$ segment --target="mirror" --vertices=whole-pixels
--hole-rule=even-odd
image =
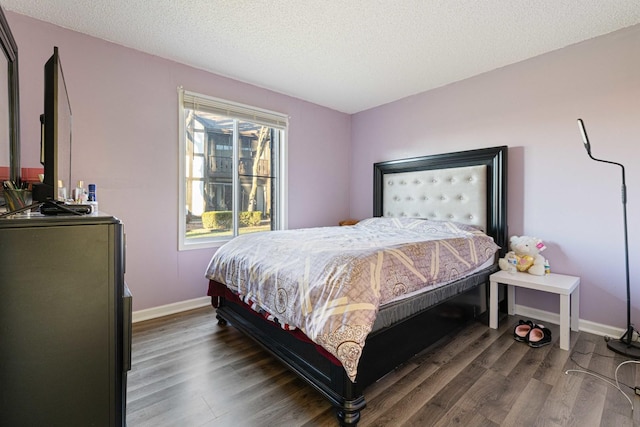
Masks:
[[[7,84],[0,83],[0,177],[3,181],[9,179],[17,183],[20,177],[20,155],[19,132],[18,63],[18,50],[3,10],[0,6],[0,46],[4,55],[0,55],[0,80],[5,80]]]

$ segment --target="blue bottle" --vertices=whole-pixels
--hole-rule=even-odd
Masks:
[[[92,202],[96,202],[97,201],[96,192],[96,185],[94,184],[89,184],[88,187],[88,201]]]

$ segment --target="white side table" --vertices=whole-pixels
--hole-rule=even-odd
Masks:
[[[500,271],[490,275],[490,285],[489,324],[490,328],[497,329],[498,325],[498,283],[508,284],[508,311],[509,315],[514,315],[514,301],[515,293],[514,289],[516,286],[531,289],[560,294],[560,349],[569,350],[569,340],[570,330],[579,331],[579,291],[580,277],[552,273],[544,276],[538,276],[527,273]]]

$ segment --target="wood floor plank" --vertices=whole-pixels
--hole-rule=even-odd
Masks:
[[[534,424],[540,413],[542,413],[546,398],[551,392],[552,386],[535,379],[531,378],[516,400],[500,425],[505,426],[530,426]]]
[[[610,387],[605,381],[590,375],[583,380],[583,385],[577,395],[569,426],[599,426],[602,418],[606,397]],[[599,372],[603,376],[607,376],[611,373],[610,366],[605,359],[601,355],[607,351],[605,342],[599,339],[595,344],[594,350],[589,362],[588,369],[595,372]],[[608,361],[610,363],[612,359]]]
[[[383,388],[387,392],[373,395],[366,394],[367,406],[362,412],[362,416],[380,423],[383,425],[388,417],[389,411],[393,408],[400,410],[398,406],[401,401],[409,399],[407,396],[412,393],[432,375],[440,370],[441,366],[448,366],[451,360],[466,349],[481,336],[496,335],[495,333],[488,332],[486,328],[479,325],[471,325],[463,331],[433,350],[417,355],[412,361],[416,368],[408,371],[400,369],[405,374],[398,379],[388,374],[373,386]]]
[[[128,382],[133,384],[130,393],[128,388],[128,399],[134,403],[140,398],[151,398],[173,388],[180,388],[186,383],[200,383],[211,380],[215,382],[220,381],[220,392],[234,392],[238,388],[246,388],[251,386],[255,378],[255,372],[265,369],[273,371],[280,368],[280,372],[284,371],[284,367],[273,364],[267,354],[262,351],[258,352],[252,351],[246,352],[244,357],[237,359],[233,358],[229,365],[220,365],[213,360],[209,366],[205,363],[192,366],[185,366],[181,361],[168,366],[160,362],[160,372],[153,374],[139,380],[139,384],[135,384],[136,376]]]
[[[539,426],[566,426],[570,422],[575,406],[577,396],[583,386],[583,382],[586,377],[585,373],[575,372],[570,372],[559,376],[546,400],[543,406],[543,410],[539,415],[534,425]],[[565,368],[565,371],[569,369],[582,369],[582,366],[588,366],[592,353],[595,348],[595,343],[585,339],[584,341],[578,342],[572,353],[572,360],[568,361]]]
[[[418,384],[407,389],[404,398],[396,403],[393,407],[387,409],[384,415],[378,418],[375,425],[387,426],[396,423],[403,424],[407,422],[423,404],[432,398],[456,376],[466,369],[475,358],[477,354],[487,348],[498,336],[486,330],[463,347],[452,346],[450,342],[434,354],[434,360],[440,362],[430,364],[435,370],[427,376],[420,375]]]
[[[407,420],[406,425],[424,426],[437,423],[446,415],[449,410],[455,406],[462,395],[481,377],[486,373],[486,369],[474,364],[470,364],[467,368],[454,377],[437,393],[412,416]]]
[[[640,425],[640,398],[632,394],[640,375],[640,365],[628,364],[619,369],[620,380],[637,409],[632,412],[628,401],[614,387],[595,377],[591,373],[613,377],[616,367],[626,359],[609,351],[603,338],[583,332],[571,333],[571,353],[558,348],[558,326],[549,324],[554,339],[551,345],[537,349],[513,340],[513,328],[519,318],[508,317],[500,321],[500,329],[494,330],[479,322],[471,323],[458,333],[416,356],[365,390],[366,405],[359,426],[563,426],[625,426]],[[253,341],[231,326],[218,326],[213,308],[204,308],[135,324],[133,331],[132,369],[128,378],[127,423],[129,427],[205,427],[286,426],[328,427],[337,425],[334,409],[316,391],[294,375]],[[565,372],[573,369],[589,373]]]
[[[495,423],[500,424],[505,419],[514,403],[525,388],[540,362],[546,353],[546,348],[532,350],[524,343],[515,342],[507,350],[485,374],[485,375],[469,388],[468,392],[460,398],[458,404],[470,413],[478,412]]]

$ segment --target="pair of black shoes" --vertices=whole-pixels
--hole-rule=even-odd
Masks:
[[[549,329],[540,324],[536,324],[529,320],[525,321],[520,319],[519,322],[514,329],[514,340],[521,342],[526,342],[531,347],[538,348],[551,343],[552,337]]]

